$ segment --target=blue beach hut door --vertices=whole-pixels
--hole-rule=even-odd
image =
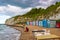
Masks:
[[[43,27],[47,28],[48,26],[48,20],[44,19],[43,22]]]

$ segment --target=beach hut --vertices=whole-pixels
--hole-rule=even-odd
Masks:
[[[30,25],[33,25],[33,23],[34,22],[30,21]]]
[[[35,24],[37,26],[39,26],[39,24],[37,20]]]
[[[56,21],[54,20],[50,20],[50,28],[55,28],[56,26]]]
[[[30,24],[28,20],[26,23],[28,26]]]
[[[35,21],[33,21],[32,25],[35,26]]]
[[[57,28],[60,28],[60,22],[57,22],[56,25]]]
[[[47,28],[48,26],[48,21],[49,20],[46,19],[42,20],[43,26],[43,27]]]
[[[39,26],[43,26],[42,20],[41,20],[38,22]]]
[[[49,29],[50,27],[50,20],[47,20],[48,25],[47,26]]]

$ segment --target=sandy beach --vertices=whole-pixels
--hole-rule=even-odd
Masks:
[[[21,31],[22,34],[21,35],[19,40],[36,40],[36,39],[33,35],[32,31],[35,30],[42,30],[43,29],[50,30],[51,34],[53,34],[59,36],[60,36],[59,32],[60,34],[60,28],[45,28],[36,26],[32,26],[30,25],[26,27],[30,28],[29,29],[29,32],[24,32],[25,29],[20,27],[12,27],[14,28],[20,31]]]

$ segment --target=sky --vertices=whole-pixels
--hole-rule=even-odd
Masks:
[[[57,3],[55,2],[60,2],[60,0],[0,0],[0,24],[6,23],[5,22],[5,20],[17,15],[22,15],[26,13],[32,9],[33,8],[41,8],[39,7],[44,8],[46,8],[51,5]]]

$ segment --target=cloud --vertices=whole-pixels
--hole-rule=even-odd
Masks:
[[[41,6],[39,7],[44,7],[51,6],[49,5],[56,3],[54,2],[60,1],[60,0],[0,0],[0,4],[3,5],[1,4],[6,5],[10,4],[9,5],[17,6],[23,8],[32,7]]]
[[[22,15],[31,10],[31,8],[24,8],[24,9],[20,7],[9,5],[7,6],[0,6],[0,14],[3,14],[11,16],[20,15]]]
[[[0,0],[0,23],[4,23],[5,19],[10,17],[18,15],[22,15],[29,11],[33,8],[36,7],[37,8],[41,8],[39,7],[44,8],[46,8],[51,5],[56,3],[58,1],[59,3],[60,0]]]
[[[56,3],[54,2],[60,1],[60,0],[0,0],[0,4],[6,5],[9,4],[14,6],[18,6],[23,8],[32,7],[41,6],[39,7],[44,6],[42,7],[46,6],[46,7],[50,5]]]
[[[6,19],[10,18],[10,16],[0,14],[0,24],[4,24]]]
[[[1,24],[6,22],[5,21],[5,20],[13,16],[20,15],[22,15],[31,10],[31,7],[27,8],[23,8],[16,6],[11,5],[8,5],[4,6],[0,6],[0,22]]]
[[[34,7],[38,8],[42,7],[40,8],[46,8],[52,4],[53,4],[58,1],[60,1],[60,0],[0,0],[0,14],[2,14],[12,16],[18,15],[22,15],[29,11]]]
[[[5,6],[0,6],[0,23],[5,23],[5,20],[13,16],[20,15],[22,15],[31,10],[31,8],[23,8],[15,6],[9,5]]]

